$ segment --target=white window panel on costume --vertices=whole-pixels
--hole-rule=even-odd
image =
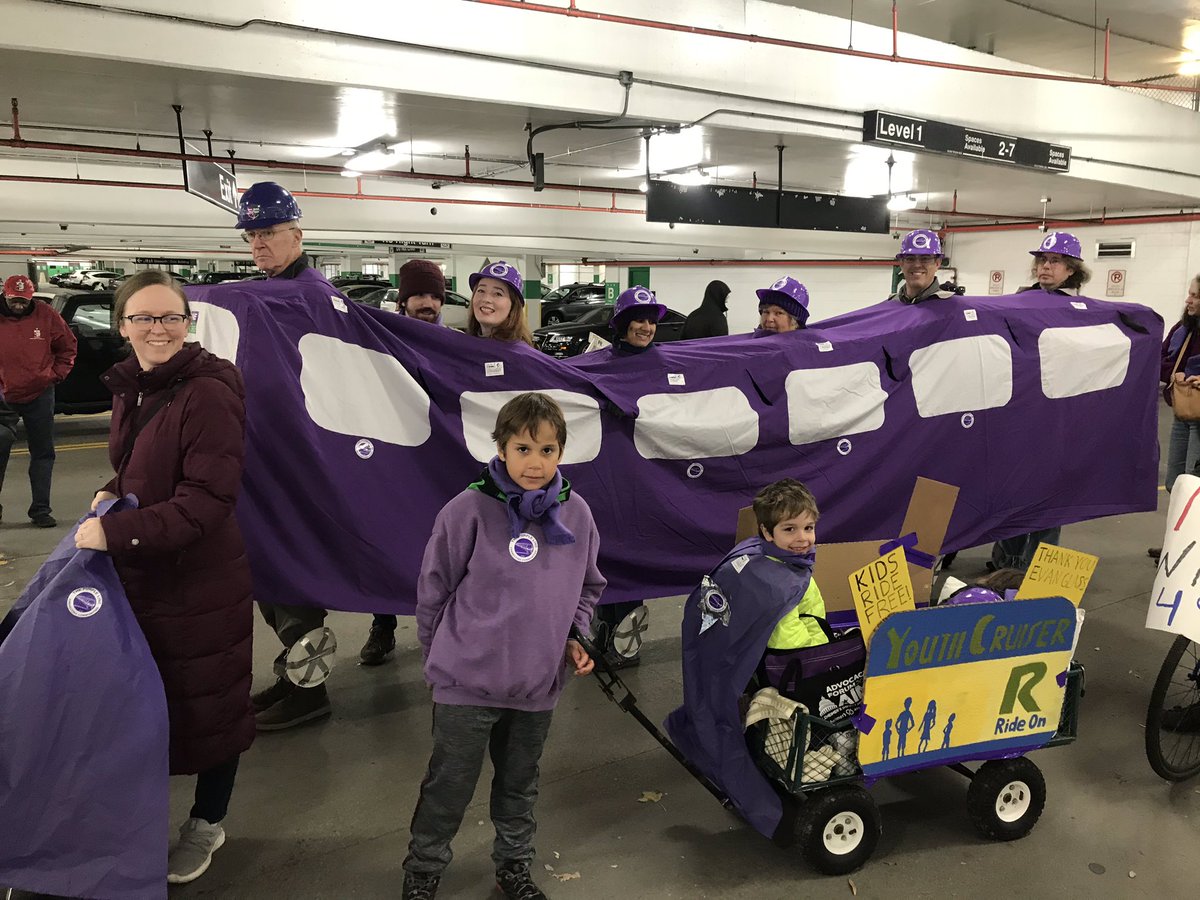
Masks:
[[[634,427],[635,448],[644,458],[686,460],[740,455],[750,451],[757,445],[759,434],[759,418],[742,392],[733,386],[688,393],[664,393],[643,395],[638,401],[639,412]]]
[[[599,405],[595,400],[584,394],[558,389],[542,389],[537,391],[554,399],[562,408],[566,422],[568,439],[560,464],[584,463],[594,460],[600,452],[602,431]],[[460,397],[464,439],[468,450],[477,461],[486,463],[496,455],[496,445],[491,436],[495,429],[497,414],[506,402],[527,391],[508,390],[489,392],[464,392]]]
[[[959,412],[971,412],[1004,406],[1012,398],[1013,372],[1011,348],[1006,340],[998,335],[980,335],[941,342],[913,351],[910,360],[913,390],[919,415],[924,418]]]
[[[1114,323],[1092,326],[1046,328],[1039,336],[1038,344],[1041,363],[1041,384],[1044,395],[1051,399],[1061,399],[1113,388],[1122,384],[1127,376],[1131,349],[1131,340]]]
[[[195,317],[195,333],[189,335],[186,340],[200,343],[205,349],[217,356],[236,364],[240,337],[240,327],[235,315],[230,311],[206,302],[189,301],[189,307]]]
[[[819,369],[793,370],[785,380],[789,420],[789,439],[793,445],[807,444],[838,437],[878,430],[884,423],[887,392],[882,389],[878,365],[869,362]]]
[[[332,432],[404,446],[418,446],[426,442],[431,435],[430,402],[424,390],[400,362],[390,355],[311,332],[300,339],[298,347],[301,357],[300,383],[307,412],[315,424]]]

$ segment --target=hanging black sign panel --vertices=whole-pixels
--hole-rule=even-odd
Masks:
[[[783,191],[709,185],[678,185],[671,182],[650,181],[647,193],[647,221],[678,223],[883,234],[889,231],[889,214],[884,199],[848,197],[811,192]]]
[[[864,112],[863,137],[864,143],[874,143],[966,157],[1021,167],[1066,173],[1070,167],[1071,148],[1065,146],[877,110]]]
[[[197,259],[188,259],[161,257],[136,257],[133,261],[135,265],[142,265],[156,267],[184,266],[191,267],[197,266]]]
[[[186,191],[236,215],[238,211],[238,196],[235,176],[228,170],[217,163],[183,160],[184,184]],[[195,154],[203,154],[201,150],[187,143],[187,152]]]

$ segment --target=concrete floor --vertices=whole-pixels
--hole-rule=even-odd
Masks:
[[[627,715],[609,702],[590,679],[572,682],[560,705],[542,766],[537,869],[553,898],[706,898],[879,897],[1176,897],[1195,896],[1194,848],[1200,845],[1200,778],[1174,787],[1156,778],[1145,761],[1143,724],[1150,688],[1171,638],[1142,628],[1154,569],[1144,549],[1161,543],[1166,496],[1162,493],[1159,513],[1118,517],[1065,528],[1063,543],[1102,557],[1084,605],[1089,610],[1077,657],[1088,669],[1078,742],[1032,755],[1045,774],[1050,799],[1031,836],[1010,844],[987,843],[975,835],[965,811],[966,781],[949,770],[928,771],[880,783],[872,789],[885,821],[882,840],[871,862],[849,878],[819,876],[807,868],[796,853],[779,849],[722,808]],[[429,754],[429,695],[422,681],[412,621],[402,622],[395,658],[376,670],[355,665],[370,617],[337,613],[329,617],[344,652],[329,685],[334,715],[324,723],[261,737],[243,759],[227,827],[229,839],[205,877],[170,892],[174,898],[398,898],[408,823]],[[56,514],[64,521],[85,508],[92,492],[110,475],[105,452],[106,416],[59,419],[60,452],[55,481]],[[643,664],[626,678],[652,719],[659,721],[681,700],[678,626],[680,599],[656,600]],[[0,569],[1,615],[67,527],[42,532],[25,524],[24,457],[16,456],[7,480],[0,547],[12,561]],[[468,813],[440,897],[484,900],[493,897],[486,780]],[[256,630],[256,685],[266,685],[278,643],[260,620]],[[172,815],[177,827],[190,807],[191,778],[172,780]],[[982,572],[984,548],[960,553],[954,572],[965,579]],[[664,793],[659,803],[637,803],[644,790]]]

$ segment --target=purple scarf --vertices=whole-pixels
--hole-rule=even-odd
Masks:
[[[553,480],[543,489],[525,490],[515,483],[508,474],[505,463],[497,455],[488,463],[488,472],[497,486],[505,495],[505,502],[513,538],[517,538],[534,520],[542,525],[548,543],[552,545],[562,545],[575,543],[575,537],[558,519],[563,480],[561,472],[556,472]]]

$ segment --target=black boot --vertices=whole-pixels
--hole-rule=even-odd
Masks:
[[[405,871],[402,892],[402,900],[434,900],[440,880],[440,875],[429,875]]]
[[[256,714],[268,709],[289,694],[296,687],[286,677],[277,677],[276,681],[269,687],[251,695],[251,703],[253,710]]]
[[[548,900],[547,896],[536,886],[531,877],[528,864],[520,862],[502,864],[496,871],[497,886],[507,900]]]
[[[288,693],[274,704],[256,715],[256,726],[258,731],[268,731],[283,730],[330,715],[331,709],[325,685],[321,684],[312,688],[302,688],[292,685]]]
[[[391,655],[395,648],[395,631],[376,624],[371,627],[369,636],[360,652],[361,664],[367,666],[376,666],[382,664]]]

